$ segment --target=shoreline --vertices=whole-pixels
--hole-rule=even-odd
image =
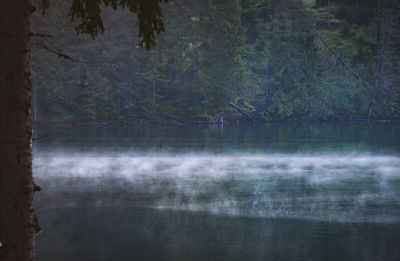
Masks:
[[[114,127],[118,126],[126,128],[129,127],[142,127],[165,126],[204,126],[209,125],[222,126],[258,125],[272,123],[295,123],[338,122],[364,122],[387,123],[396,123],[400,122],[400,119],[378,119],[356,118],[344,118],[340,118],[300,120],[273,120],[269,121],[253,120],[255,121],[247,120],[227,120],[222,123],[213,121],[191,120],[180,121],[172,120],[154,121],[143,119],[131,121],[65,121],[61,122],[49,121],[40,121],[32,122],[32,127],[61,127],[65,128],[80,127]]]

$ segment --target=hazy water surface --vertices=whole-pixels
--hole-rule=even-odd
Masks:
[[[310,124],[273,124],[260,126],[198,127],[131,129],[112,128],[106,129],[39,129],[38,136],[43,135],[34,146],[35,155],[34,168],[36,182],[44,189],[36,196],[36,205],[44,232],[38,238],[38,260],[152,260],[400,260],[400,125],[384,123],[315,123]]]

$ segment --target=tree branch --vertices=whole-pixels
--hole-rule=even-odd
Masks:
[[[61,50],[57,49],[52,49],[44,44],[40,43],[37,43],[33,42],[30,44],[41,47],[46,50],[56,55],[61,58],[68,60],[72,62],[83,63],[89,63],[88,61],[79,59],[76,59],[72,57],[66,53]]]
[[[373,88],[367,84],[372,84],[366,81],[353,70],[337,53],[333,50],[322,36],[315,30],[314,31],[315,33],[319,39],[322,43],[335,58],[350,72],[352,76],[358,80],[367,90],[371,90]]]

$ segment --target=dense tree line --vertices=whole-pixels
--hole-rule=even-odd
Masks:
[[[32,31],[51,35],[32,38],[34,49],[32,62],[34,91],[35,118],[44,121],[134,121],[140,119],[153,121],[172,120],[178,122],[185,120],[211,120],[220,114],[229,119],[249,118],[262,121],[281,120],[305,120],[337,118],[371,118],[390,119],[400,117],[400,76],[399,72],[400,52],[400,4],[394,0],[353,0],[349,1],[337,0],[196,0],[192,1],[176,0],[164,8],[164,19],[167,32],[157,38],[157,45],[150,53],[136,47],[139,41],[135,18],[123,11],[114,12],[104,7],[103,19],[107,34],[99,37],[98,41],[93,41],[88,37],[76,37],[72,29],[74,25],[65,16],[66,9],[64,1],[53,1],[46,18],[35,16]]]

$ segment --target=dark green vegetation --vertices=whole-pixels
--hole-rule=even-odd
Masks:
[[[37,36],[31,40],[34,48],[32,63],[34,91],[35,116],[40,121],[96,121],[107,122],[116,121],[131,122],[141,119],[157,122],[167,120],[178,122],[190,120],[209,121],[222,113],[226,119],[287,120],[311,120],[335,118],[368,118],[389,119],[398,118],[400,114],[400,76],[399,72],[400,54],[400,6],[397,0],[334,0],[255,0],[196,0],[190,1],[176,0],[163,8],[166,33],[156,38],[157,46],[148,52],[136,47],[140,42],[135,18],[126,11],[113,12],[110,8],[104,8],[103,19],[107,34],[98,36],[98,41],[93,41],[88,37],[76,37],[73,30],[75,25],[66,15],[70,4],[60,0],[52,2],[44,19],[38,15],[33,18],[33,31],[53,35],[45,40]],[[40,47],[44,45],[54,50],[58,48],[79,62],[62,59]]]

